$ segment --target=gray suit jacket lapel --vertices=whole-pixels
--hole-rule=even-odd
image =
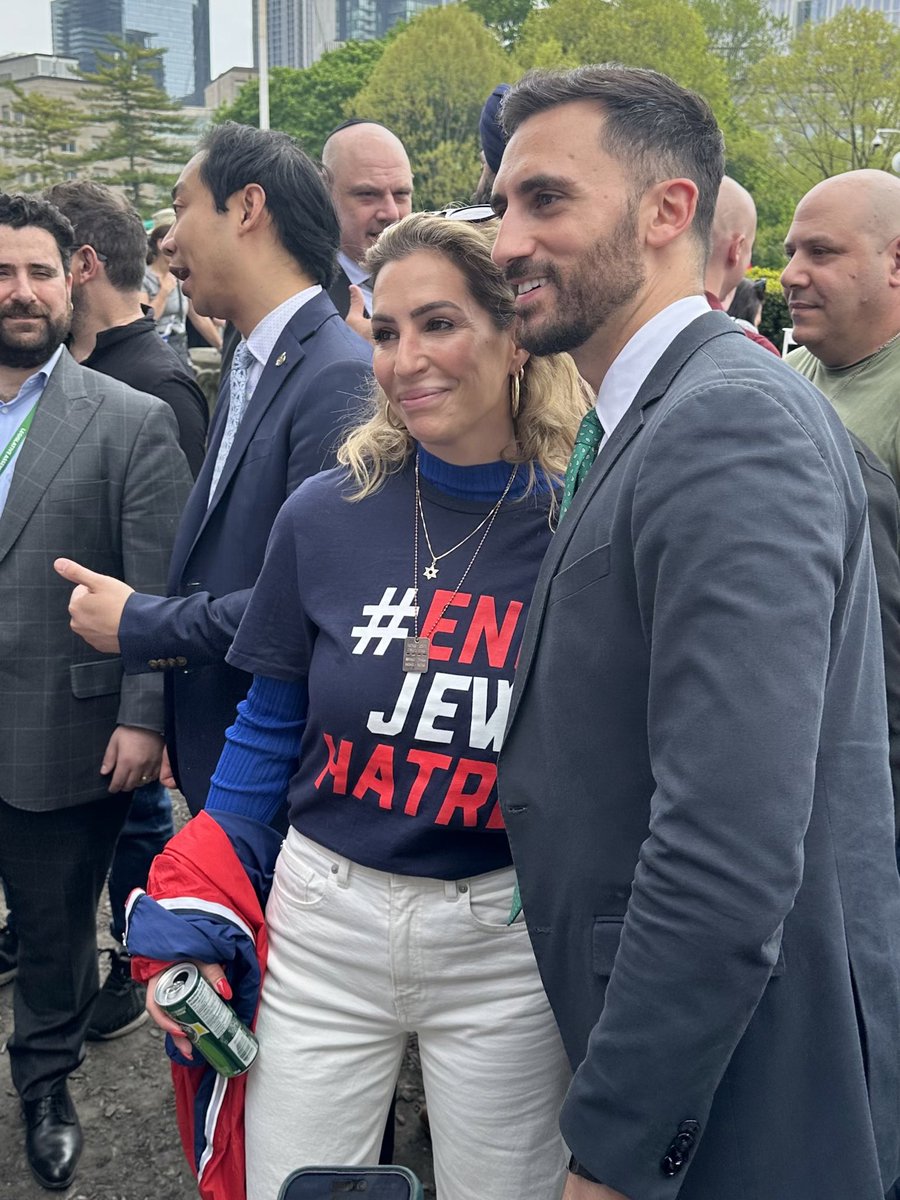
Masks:
[[[689,358],[709,340],[722,334],[739,332],[733,321],[722,313],[710,312],[697,318],[675,338],[651,371],[634,400],[601,450],[585,482],[578,490],[564,520],[552,540],[542,565],[536,585],[519,660],[507,729],[514,719],[533,659],[544,618],[549,588],[581,516],[615,464],[643,428],[646,411],[664,395]]]
[[[99,406],[100,398],[86,395],[80,371],[65,349],[46,385],[37,406],[32,424],[15,463],[14,474],[6,504],[0,519],[0,562],[7,555],[43,497],[49,485],[83,434]]]

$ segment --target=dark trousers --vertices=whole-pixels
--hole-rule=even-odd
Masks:
[[[120,793],[83,805],[46,812],[32,812],[16,808],[0,800],[0,870],[15,917],[19,940],[18,967],[14,995],[14,1031],[8,1043],[13,1084],[23,1100],[33,1100],[55,1091],[82,1061],[84,1038],[99,986],[96,937],[96,909],[117,838],[131,801],[131,793]]]
[[[171,802],[168,791],[156,781],[135,789],[127,818],[117,841],[109,875],[108,890],[112,916],[109,931],[119,943],[124,943],[125,921],[125,904],[130,893],[135,888],[146,888],[150,865],[174,833]]]

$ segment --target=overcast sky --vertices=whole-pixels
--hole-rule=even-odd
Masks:
[[[251,0],[210,0],[211,48],[211,69],[213,78],[230,67],[252,65],[251,29]],[[0,56],[12,53],[52,53],[52,42],[50,20],[50,0],[29,0],[25,3],[17,3],[12,0],[0,0],[3,13],[0,23]]]

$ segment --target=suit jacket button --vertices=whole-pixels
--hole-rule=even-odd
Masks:
[[[175,660],[175,665],[179,667],[183,667],[187,665],[187,661],[186,657],[182,656],[178,656]]]
[[[158,660],[153,659],[149,660],[147,665],[151,669],[158,669],[160,664],[159,664]]]
[[[669,1177],[676,1175],[682,1168],[684,1164],[684,1157],[677,1148],[673,1145],[669,1149],[659,1165],[663,1174]]]

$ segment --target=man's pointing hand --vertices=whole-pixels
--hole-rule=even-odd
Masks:
[[[69,604],[72,630],[79,635],[98,651],[106,653],[115,653],[119,651],[118,631],[124,605],[134,589],[122,582],[112,577],[96,573],[70,560],[61,558],[54,561],[54,569],[64,578],[77,585],[74,589]]]

